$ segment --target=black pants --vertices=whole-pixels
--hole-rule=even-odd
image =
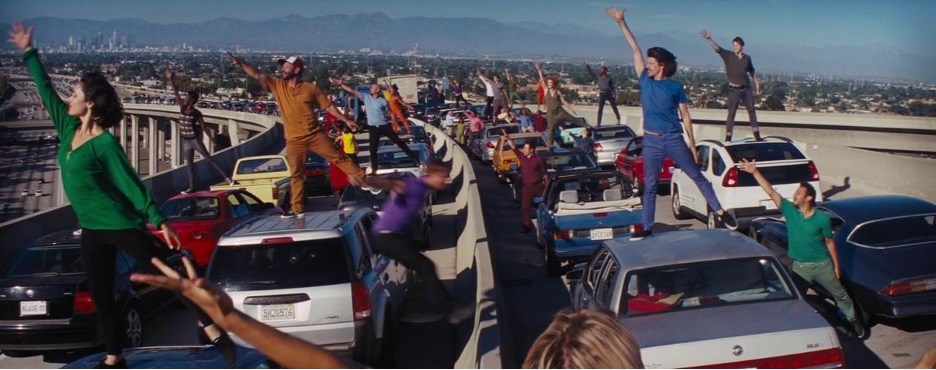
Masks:
[[[385,124],[381,126],[369,126],[369,156],[371,168],[370,169],[371,173],[375,173],[378,169],[377,164],[377,155],[379,139],[383,136],[387,137],[412,159],[414,163],[419,164],[419,158],[397,135],[392,128],[390,124]]]
[[[613,92],[601,92],[599,95],[599,102],[597,122],[597,126],[601,125],[604,106],[606,101],[609,103],[618,121],[620,121],[620,114],[617,106],[616,105],[616,99]]]
[[[413,239],[411,235],[392,233],[377,233],[375,238],[376,250],[382,254],[395,260],[409,269],[417,272],[419,277],[426,285],[437,302],[442,307],[447,311],[451,311],[457,305],[438,277],[435,264],[427,257],[413,247]]]
[[[484,118],[489,119],[490,119],[497,114],[492,111],[492,105],[494,100],[494,96],[487,96],[485,102],[486,100],[486,104],[484,112]]]
[[[726,120],[726,137],[730,139],[732,136],[736,113],[740,104],[744,104],[745,109],[748,111],[750,125],[755,137],[759,137],[759,127],[755,110],[753,92],[750,86],[737,88],[729,86],[728,93],[728,114]]]
[[[458,108],[460,106],[459,101],[465,102],[463,103],[466,105],[464,105],[466,109],[470,107],[471,106],[468,101],[464,98],[462,94],[459,94],[455,95],[455,103]]]
[[[116,305],[113,292],[116,256],[118,248],[133,258],[145,273],[162,274],[151,262],[152,257],[158,257],[163,260],[170,252],[168,248],[157,247],[154,235],[135,229],[113,230],[98,230],[82,229],[81,242],[82,258],[90,292],[95,303],[97,318],[102,331],[102,338],[108,355],[121,355],[122,334],[125,330],[125,321]],[[206,314],[189,301],[177,295],[186,306],[194,312],[198,320],[205,326],[212,325],[212,321]]]

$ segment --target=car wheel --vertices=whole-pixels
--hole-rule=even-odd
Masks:
[[[125,339],[127,347],[134,348],[141,346],[143,337],[143,322],[142,317],[139,312],[134,306],[130,306],[125,312],[126,326]]]
[[[553,277],[561,275],[561,263],[559,259],[554,250],[547,247],[544,251],[547,272],[547,276]]]
[[[718,228],[718,224],[716,216],[714,211],[710,210],[707,211],[706,223],[707,229],[714,229]]]
[[[674,218],[678,220],[685,220],[691,217],[683,210],[679,196],[678,189],[674,187],[671,198],[672,198],[672,210]]]

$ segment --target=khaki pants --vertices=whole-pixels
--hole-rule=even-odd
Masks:
[[[304,170],[306,162],[307,151],[311,150],[336,166],[349,176],[364,177],[364,171],[346,155],[340,151],[328,136],[322,131],[317,131],[307,136],[296,139],[286,139],[286,158],[291,170],[290,182],[291,194],[290,202],[292,209],[297,212],[302,212],[305,204],[304,179]]]

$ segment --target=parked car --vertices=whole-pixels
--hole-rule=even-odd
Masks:
[[[557,133],[555,133],[554,139],[556,147],[570,147],[574,145],[574,139],[581,136],[584,129],[592,126],[585,117],[575,117],[570,119],[561,119],[557,121],[556,128]]]
[[[349,212],[359,208],[370,208],[378,212],[378,215],[382,216],[382,206],[390,196],[391,192],[383,189],[373,189],[367,190],[357,187],[348,187],[342,194],[337,206],[338,210]],[[429,249],[431,245],[432,214],[433,192],[429,191],[426,195],[423,206],[418,215],[420,221],[414,225],[413,234],[416,245],[422,250]],[[404,180],[416,177],[410,172],[399,172],[397,173],[391,173],[380,176],[387,179],[398,180]]]
[[[59,232],[47,235],[33,242],[18,254],[0,278],[0,351],[9,355],[46,351],[91,348],[102,345],[97,321],[95,305],[90,293],[81,257],[81,230]],[[135,347],[141,344],[144,333],[144,320],[172,301],[175,295],[164,289],[154,289],[147,284],[131,282],[128,277],[135,272],[142,272],[140,265],[127,254],[118,251],[115,262],[114,279],[114,296],[126,329],[122,344],[127,347]],[[179,265],[179,254],[175,254],[167,261],[172,265]]]
[[[236,361],[233,365],[228,363],[214,346],[206,345],[199,346],[189,345],[187,346],[165,346],[124,349],[122,355],[129,369],[141,368],[162,369],[222,369],[226,368],[247,369],[260,369],[281,368],[281,366],[268,358],[257,350],[236,346]],[[67,364],[61,368],[90,369],[95,368],[106,353],[98,353],[78,359]]]
[[[411,144],[407,146],[416,154],[419,159],[419,163],[414,163],[410,157],[397,146],[388,146],[378,147],[377,152],[377,162],[378,170],[376,171],[377,175],[396,172],[411,172],[415,176],[422,176],[425,164],[434,158],[434,155],[426,145],[422,144]],[[369,172],[370,162],[363,162],[361,166]]]
[[[642,146],[643,136],[628,139],[625,145],[618,154],[614,162],[615,167],[619,173],[626,178],[639,193],[642,193],[644,188],[644,161],[642,155]],[[668,155],[664,160],[658,180],[658,191],[662,189],[667,189],[672,179],[672,175],[675,170],[675,163]]]
[[[329,162],[324,158],[313,152],[309,151],[307,155],[304,173],[305,177],[305,192],[307,197],[317,194],[332,194],[330,175]]]
[[[834,238],[842,272],[842,282],[854,299],[857,311],[866,324],[870,324],[876,317],[900,318],[905,317],[936,314],[936,262],[936,205],[928,201],[901,195],[883,195],[859,197],[830,201],[818,205],[818,210],[829,214],[835,234]],[[787,257],[787,229],[784,220],[770,218],[760,218],[753,221],[750,231],[752,238],[772,250],[789,269],[793,261]],[[822,288],[817,285],[813,288],[821,292]]]
[[[495,144],[491,162],[494,169],[496,177],[500,183],[505,183],[519,170],[520,164],[519,160],[514,152],[509,146],[506,138],[499,136]],[[549,151],[549,150],[541,133],[521,133],[511,134],[508,130],[508,133],[519,150],[528,141],[532,141],[536,146],[536,152],[541,153]]]
[[[291,173],[288,162],[283,155],[262,155],[240,158],[236,163],[231,178],[236,183],[232,185],[224,182],[211,186],[210,190],[216,191],[232,189],[244,189],[256,196],[263,202],[269,202],[285,208],[290,198],[290,179]]]
[[[602,241],[638,232],[643,229],[641,200],[615,171],[596,171],[588,172],[572,171],[567,173],[559,174],[546,185],[542,201],[535,210],[536,215],[535,224],[537,242],[545,248],[545,259],[548,275],[559,275],[562,262],[569,260],[574,262],[592,255]]]
[[[407,269],[395,261],[374,251],[372,229],[378,215],[370,208],[360,208],[352,212],[335,211],[306,213],[292,220],[270,215],[239,226],[222,237],[207,272],[207,278],[230,295],[235,308],[257,320],[304,340],[339,353],[349,353],[359,362],[373,366],[393,355],[392,324],[402,308],[409,280]],[[250,346],[236,335],[231,336],[240,345]],[[381,363],[379,367],[392,367],[392,364]]]
[[[504,125],[486,125],[480,132],[480,133],[469,142],[469,149],[474,156],[485,163],[491,163],[498,140],[501,135],[503,130],[512,135],[520,133],[520,127],[516,124],[508,124]]]
[[[628,144],[629,140],[637,136],[635,132],[628,125],[607,125],[593,128],[593,138],[595,142],[594,148],[597,161],[600,166],[609,166],[614,165],[619,152]]]
[[[567,275],[572,281],[571,297],[573,308],[606,309],[618,316],[619,320],[634,336],[641,349],[642,361],[647,368],[794,368],[798,367],[839,368],[844,365],[844,354],[834,328],[804,300],[781,264],[768,250],[738,233],[726,230],[694,230],[662,233],[641,241],[631,242],[624,237],[604,241],[587,265],[581,265]]]
[[[160,212],[167,217],[167,222],[179,235],[182,248],[189,251],[196,265],[200,267],[207,266],[221,236],[236,225],[263,215],[279,214],[283,211],[271,203],[265,203],[252,194],[242,189],[230,189],[217,191],[201,191],[193,193],[175,195],[160,206]],[[162,238],[162,231],[150,224],[148,226],[151,232]]]
[[[410,127],[412,132],[411,134],[406,133],[405,128],[402,128],[398,136],[405,144],[425,144],[427,148],[434,152],[431,138],[427,133],[424,127],[422,126],[411,123]],[[388,137],[382,137],[378,143],[378,147],[396,145]]]
[[[703,140],[697,146],[700,168],[706,179],[710,181],[723,208],[737,219],[739,230],[746,230],[752,220],[761,216],[779,214],[777,207],[757,183],[752,174],[739,170],[738,165],[742,159],[755,160],[760,171],[782,197],[790,199],[801,182],[808,182],[817,190],[821,189],[819,172],[813,161],[792,141],[781,137],[769,136],[760,141],[749,139],[722,143],[717,141]],[[710,209],[698,188],[678,167],[673,173],[671,187],[672,208],[674,217],[678,219],[685,219],[693,216],[707,222],[709,229],[716,226],[715,210]],[[822,194],[818,191],[816,202],[822,202]]]
[[[600,168],[592,156],[579,149],[556,148],[550,151],[545,150],[537,153],[543,160],[547,173],[547,177],[551,178],[570,171],[598,171]],[[512,189],[514,200],[519,203],[523,182],[518,171],[514,171],[505,175]],[[538,203],[534,201],[534,205]]]

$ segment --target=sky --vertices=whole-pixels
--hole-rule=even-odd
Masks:
[[[734,36],[742,36],[748,44],[795,45],[815,47],[838,46],[885,46],[928,57],[936,57],[936,1],[924,0],[636,0],[626,2],[575,0],[304,0],[56,0],[0,0],[0,22],[9,23],[22,19],[46,17],[106,20],[121,18],[136,18],[162,24],[198,22],[223,17],[255,21],[294,14],[307,17],[335,14],[383,13],[393,18],[416,16],[456,18],[488,18],[507,23],[520,22],[563,23],[611,34],[619,33],[615,24],[604,15],[602,9],[611,6],[626,6],[628,23],[635,33],[665,33],[675,31],[697,34],[703,28],[710,30],[717,41],[727,45]],[[470,33],[471,24],[452,24]]]

